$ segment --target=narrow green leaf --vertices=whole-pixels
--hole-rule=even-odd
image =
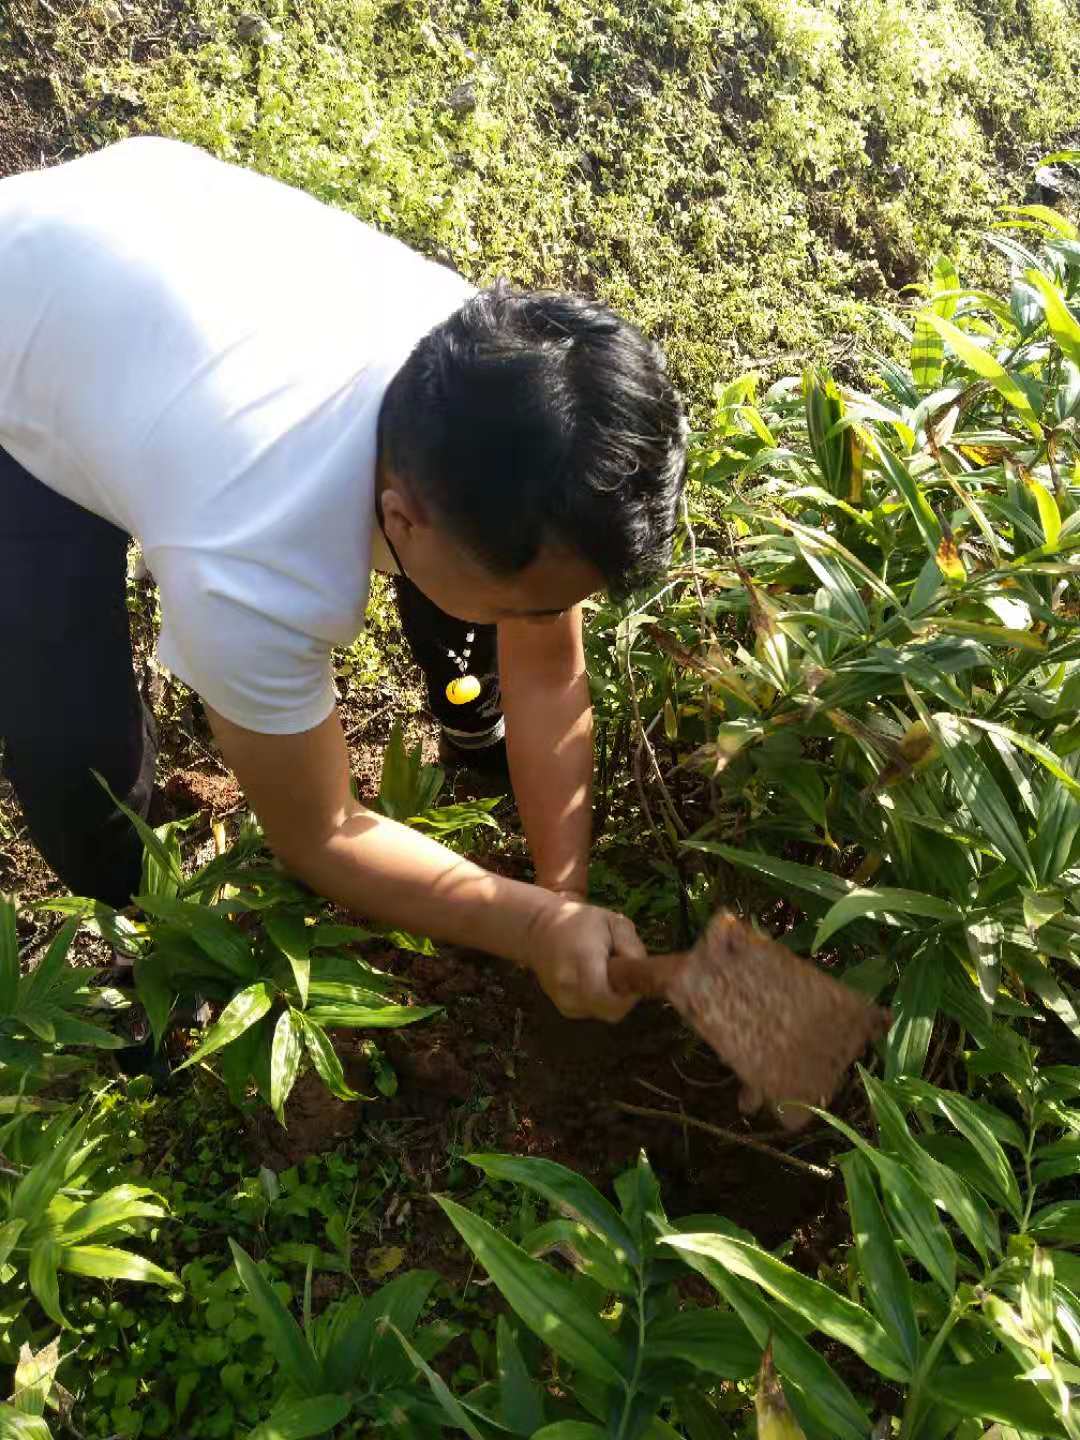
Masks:
[[[1051,1351],[1054,1345],[1053,1332],[1055,1322],[1054,1273],[1053,1259],[1049,1251],[1036,1246],[1033,1252],[1030,1271],[1021,1289],[1021,1305],[1024,1322],[1038,1337],[1041,1350]]]
[[[1060,1200],[1044,1207],[1032,1217],[1029,1228],[1030,1233],[1042,1240],[1058,1242],[1071,1245],[1080,1244],[1080,1201],[1072,1200]]]
[[[22,1218],[8,1220],[0,1228],[0,1267],[6,1265],[21,1235],[28,1223],[27,1219]]]
[[[269,1419],[248,1434],[247,1440],[304,1440],[325,1435],[346,1419],[351,1412],[352,1404],[348,1395],[325,1394],[297,1401],[291,1401],[277,1406]]]
[[[832,902],[838,900],[855,889],[853,882],[815,867],[777,859],[762,852],[726,845],[719,842],[692,839],[684,842],[682,847],[717,855],[734,865],[753,870],[782,887],[794,886],[798,890]]]
[[[1021,1199],[1016,1177],[1001,1145],[984,1118],[982,1105],[952,1091],[945,1091],[922,1080],[906,1079],[903,1083],[903,1094],[914,1098],[919,1107],[935,1111],[948,1120],[973,1146],[997,1185],[1000,1197],[1015,1218],[1019,1219],[1022,1211]]]
[[[610,1244],[580,1222],[560,1217],[544,1223],[529,1232],[520,1241],[521,1248],[533,1258],[542,1258],[552,1252],[559,1253],[583,1274],[592,1279],[606,1291],[628,1297],[637,1294],[637,1282],[628,1264],[621,1262]]]
[[[796,1310],[824,1333],[848,1347],[873,1369],[891,1379],[902,1381],[910,1378],[910,1367],[899,1344],[865,1309],[821,1283],[799,1273],[756,1246],[715,1234],[665,1236],[665,1243],[681,1251],[688,1250],[717,1261],[734,1274],[760,1285],[769,1295]]]
[[[1030,845],[1040,885],[1054,886],[1069,866],[1080,834],[1080,799],[1064,785],[1044,782],[1041,788],[1036,832]],[[1075,756],[1064,762],[1074,780],[1077,761]]]
[[[910,1133],[903,1113],[885,1086],[860,1068],[860,1074],[869,1095],[880,1130],[883,1146],[894,1152],[917,1179],[925,1192],[951,1215],[985,1263],[991,1254],[1000,1252],[1001,1244],[998,1224],[988,1205],[960,1176],[931,1156]],[[894,1216],[893,1197],[886,1194],[886,1202]]]
[[[0,1440],[51,1440],[51,1434],[48,1424],[39,1416],[26,1414],[11,1406],[0,1403]]]
[[[1028,270],[1026,278],[1040,293],[1049,330],[1064,355],[1075,364],[1080,365],[1080,324],[1072,314],[1058,288],[1050,282],[1044,274],[1037,270]]]
[[[82,1145],[90,1120],[85,1116],[69,1128],[67,1118],[60,1115],[45,1135],[52,1142],[43,1158],[37,1162],[17,1184],[9,1206],[10,1219],[22,1219],[29,1224],[38,1222],[66,1178],[69,1164]]]
[[[279,1015],[272,1043],[270,1065],[270,1084],[271,1106],[280,1123],[284,1126],[284,1107],[297,1077],[301,1055],[301,1030],[292,1010],[287,1008]]]
[[[994,778],[951,715],[939,712],[931,720],[931,728],[936,731],[942,747],[942,756],[957,792],[975,824],[1002,859],[1012,866],[1034,889],[1037,879],[1027,846],[1012,809]]]
[[[326,1005],[327,1004],[310,1005],[305,1013],[315,1024],[327,1027],[350,1028],[399,1028],[420,1022],[442,1011],[442,1006],[400,1006],[394,1005],[366,1006],[346,1004]]]
[[[81,923],[79,917],[73,917],[64,923],[49,945],[44,956],[35,968],[19,982],[16,1006],[21,1011],[28,1011],[46,1002],[52,990],[65,970],[68,952]],[[4,1013],[6,1009],[0,997],[0,1013]],[[4,943],[0,936],[0,952]],[[4,983],[0,977],[0,991]]]
[[[939,333],[961,361],[978,375],[989,381],[1002,397],[1019,412],[1033,435],[1038,439],[1042,438],[1043,432],[1024,389],[1005,369],[996,358],[964,332],[949,321],[931,311],[923,311],[920,316]]]
[[[530,1436],[543,1427],[545,1419],[543,1388],[530,1375],[511,1326],[504,1315],[497,1318],[496,1335],[496,1346],[501,1414],[505,1423],[514,1433]]]
[[[363,1098],[346,1083],[341,1063],[325,1031],[312,1019],[310,1011],[295,1012],[300,1023],[304,1042],[315,1069],[331,1094],[345,1102]]]
[[[1072,795],[1080,799],[1080,783],[1070,771],[1070,760],[1064,760],[1049,748],[1025,733],[993,722],[971,717],[966,723],[989,734],[1000,747],[1014,747],[1031,755]]]
[[[578,1219],[595,1233],[612,1243],[625,1259],[636,1265],[640,1260],[640,1252],[625,1223],[603,1195],[584,1178],[558,1163],[540,1158],[478,1153],[465,1156],[466,1160],[492,1178],[509,1182],[537,1192],[564,1213]]]
[[[464,1431],[473,1440],[485,1440],[483,1436],[473,1423],[468,1414],[439,1375],[430,1366],[399,1330],[388,1321],[383,1321],[389,1332],[396,1336],[406,1354],[419,1373],[423,1374],[435,1398],[456,1427]]]
[[[175,1275],[133,1253],[110,1246],[63,1246],[59,1260],[59,1267],[62,1271],[86,1277],[113,1281],[118,1280],[155,1284],[174,1290],[182,1288]]]
[[[437,1202],[520,1319],[557,1355],[601,1381],[621,1387],[628,1362],[620,1343],[597,1315],[581,1300],[569,1280],[542,1262],[533,1259],[478,1216],[445,1197],[436,1196]]]
[[[991,918],[968,923],[965,928],[965,936],[970,956],[976,968],[981,996],[990,1009],[994,1007],[1000,983],[1004,929],[1000,922]]]
[[[29,1284],[34,1295],[49,1318],[63,1328],[67,1328],[67,1322],[60,1307],[58,1277],[58,1265],[61,1247],[52,1239],[41,1239],[30,1248],[29,1263]]]
[[[159,1049],[167,1032],[169,1020],[176,1000],[176,990],[163,973],[163,967],[155,964],[155,955],[141,956],[134,961],[133,972],[136,992],[149,1020],[155,1044],[155,1049]]]
[[[1036,1385],[1019,1378],[1021,1364],[1012,1353],[1003,1352],[987,1359],[980,1359],[967,1364],[941,1366],[928,1377],[928,1392],[953,1414],[969,1415],[1019,1429],[1025,1434],[1045,1440],[1064,1440],[1067,1434]]]
[[[930,946],[908,963],[902,972],[893,1003],[895,1018],[886,1041],[886,1079],[905,1074],[920,1075],[925,1064],[933,1028],[942,999],[944,954],[939,946]]]
[[[274,993],[266,982],[259,981],[236,994],[224,1009],[199,1048],[178,1067],[178,1071],[196,1063],[232,1042],[269,1011],[274,1001]]]
[[[242,1248],[230,1238],[229,1244],[239,1276],[248,1295],[251,1307],[259,1323],[263,1338],[272,1351],[290,1383],[307,1399],[319,1398],[325,1388],[322,1371],[314,1352],[299,1326],[279,1300],[266,1278]]]
[[[647,1363],[676,1359],[685,1361],[706,1374],[729,1380],[744,1380],[757,1373],[762,1350],[738,1315],[717,1310],[685,1309],[654,1321],[649,1326],[647,1344]]]
[[[884,444],[879,443],[876,452],[883,469],[907,507],[926,546],[932,559],[937,562],[943,536],[940,524],[931,506],[905,463]]]
[[[22,1345],[12,1387],[12,1400],[16,1410],[27,1416],[42,1416],[55,1380],[56,1371],[60,1363],[60,1336],[56,1335],[49,1344],[34,1353],[25,1341]]]
[[[817,1351],[810,1346],[779,1311],[768,1303],[757,1286],[739,1279],[717,1261],[693,1252],[683,1252],[683,1259],[701,1273],[743,1320],[762,1351],[771,1340],[777,1370],[786,1386],[796,1388],[804,1404],[830,1440],[865,1440],[871,1426],[868,1417],[848,1388]]]
[[[812,548],[804,548],[801,553],[804,561],[819,579],[840,610],[862,635],[867,635],[871,628],[869,616],[858,589],[838,562],[826,563],[825,559],[816,554]]]
[[[110,1230],[140,1218],[161,1218],[167,1213],[156,1193],[146,1188],[128,1184],[112,1187],[103,1194],[73,1210],[63,1222],[60,1232],[64,1245],[81,1243],[102,1230]]]
[[[135,902],[144,913],[178,927],[210,958],[236,979],[249,980],[255,978],[255,964],[250,941],[242,930],[225,917],[196,902],[160,895],[137,896]]]
[[[95,770],[93,774],[118,809],[134,827],[144,847],[174,886],[178,886],[182,878],[178,850],[166,844],[146,822],[115,795],[101,774]]]
[[[813,949],[815,954],[833,934],[853,920],[866,916],[913,914],[937,920],[958,923],[963,919],[963,912],[953,903],[925,893],[903,889],[882,887],[861,887],[855,889],[834,903],[820,923],[814,940]]]
[[[8,897],[0,894],[0,1015],[11,1014],[15,1008],[20,972],[15,905]]]
[[[265,929],[273,943],[288,959],[295,979],[302,1009],[307,1008],[311,967],[311,952],[317,927],[307,925],[303,917],[281,912],[269,911],[264,918]]]
[[[919,1364],[920,1343],[911,1283],[873,1184],[871,1168],[866,1159],[856,1151],[841,1158],[840,1165],[845,1184],[856,1253],[867,1299],[888,1333],[895,1337],[909,1370],[914,1374]]]
[[[734,1440],[734,1432],[726,1422],[714,1403],[707,1396],[697,1389],[689,1387],[676,1392],[675,1399],[679,1421],[690,1440]]]
[[[561,1421],[543,1427],[532,1435],[532,1440],[603,1440],[610,1433],[598,1425],[579,1421]]]
[[[324,1370],[327,1386],[335,1390],[345,1390],[356,1376],[363,1376],[373,1389],[384,1391],[409,1380],[411,1372],[395,1339],[380,1328],[383,1321],[388,1321],[403,1333],[411,1334],[438,1279],[436,1272],[416,1270],[399,1275],[366,1299],[357,1297],[336,1311],[324,1350]]]
[[[819,1115],[848,1139],[878,1174],[885,1207],[893,1227],[905,1242],[915,1258],[948,1296],[953,1296],[956,1280],[956,1255],[952,1241],[939,1216],[931,1196],[911,1171],[892,1156],[870,1145],[847,1124],[824,1111],[816,1110]]]
[[[909,363],[913,378],[920,391],[925,394],[934,391],[940,386],[944,361],[944,343],[941,335],[920,316],[915,323]]]

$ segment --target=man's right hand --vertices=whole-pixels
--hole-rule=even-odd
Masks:
[[[357,803],[350,794],[348,756],[337,713],[312,730],[294,735],[262,735],[236,726],[208,708],[208,715],[226,761],[232,766],[278,857],[300,880],[348,910],[437,939],[499,955],[534,971],[547,994],[566,1016],[619,1021],[635,1002],[615,993],[608,982],[608,958],[613,954],[646,955],[632,923],[623,916],[486,871],[427,837]]]
[[[529,927],[521,963],[536,974],[541,986],[563,1015],[573,1019],[592,1018],[614,1023],[622,1020],[637,1001],[615,993],[608,980],[608,958],[614,952],[642,958],[647,954],[632,922],[623,915],[552,894],[550,902],[537,911]]]

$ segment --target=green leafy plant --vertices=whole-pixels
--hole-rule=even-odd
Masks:
[[[329,1029],[394,1028],[422,1021],[440,1008],[408,1005],[403,985],[345,948],[374,938],[376,931],[327,919],[330,908],[263,855],[261,834],[252,823],[245,826],[236,842],[187,877],[183,872],[178,834],[188,822],[153,829],[122,805],[144,842],[143,893],[134,899],[132,912],[119,913],[97,902],[77,899],[48,903],[87,920],[131,957],[136,990],[160,1047],[178,999],[204,998],[221,1006],[217,1019],[179,1070],[218,1054],[222,1077],[238,1105],[252,1082],[280,1121],[305,1057],[333,1095],[345,1100],[360,1098],[348,1084],[328,1033]]]
[[[94,1157],[105,1138],[102,1133],[90,1134],[93,1114],[77,1117],[65,1110],[40,1129],[31,1130],[27,1116],[16,1117],[4,1130],[4,1152],[25,1156],[28,1163],[18,1168],[7,1167],[0,1186],[0,1279],[5,1299],[20,1311],[28,1291],[51,1321],[65,1328],[68,1323],[62,1307],[59,1276],[67,1274],[101,1280],[149,1283],[175,1289],[180,1284],[174,1274],[115,1243],[141,1229],[146,1221],[163,1219],[167,1213],[158,1195],[145,1187],[123,1184],[101,1189],[94,1182],[98,1165]]]
[[[1080,1165],[1080,1067],[1037,1066],[1034,1050],[1001,1026],[992,1045],[965,1057],[973,1077],[993,1076],[1006,1096],[1007,1108],[912,1079],[884,1082],[863,1076],[880,1135],[876,1147],[836,1117],[825,1116],[855,1147],[840,1159],[855,1240],[849,1255],[849,1294],[804,1275],[744,1238],[713,1234],[667,1236],[759,1335],[770,1302],[787,1308],[895,1386],[900,1440],[967,1435],[973,1421],[1010,1427],[1025,1435],[1074,1437],[1080,1430],[1071,1392],[1080,1373],[1080,1271],[1073,1248],[1080,1234],[1080,1203],[1072,1198]],[[865,1437],[869,1420],[835,1372],[773,1315],[777,1365],[806,1415],[807,1434]]]
[[[405,747],[403,727],[395,723],[384,755],[377,806],[387,816],[430,834],[444,844],[451,844],[460,849],[468,848],[474,841],[478,830],[484,828],[500,831],[500,826],[491,813],[500,804],[500,797],[480,798],[449,805],[436,805],[445,783],[445,772],[441,767],[422,762],[422,742],[410,750]]]
[[[68,966],[66,958],[79,927],[78,919],[65,921],[50,941],[35,966],[26,975],[21,974],[14,902],[0,895],[0,1088],[13,1090],[54,1077],[78,1063],[72,1056],[61,1056],[61,1051],[72,1046],[108,1050],[123,1043],[109,1030],[86,1019],[86,1013],[105,1007],[111,998],[90,986],[95,970]],[[0,1107],[19,1103],[9,1096],[0,1101]]]
[[[758,404],[754,376],[734,383],[721,398],[717,430],[696,455],[700,503],[664,592],[609,619],[592,641],[603,683],[630,699],[639,769],[657,839],[699,915],[743,873],[751,904],[769,890],[785,898],[789,943],[813,951],[838,948],[855,984],[877,992],[893,989],[897,1020],[888,1047],[889,1075],[921,1073],[936,1014],[949,1014],[974,1035],[994,1011],[1024,1015],[1031,995],[1080,1035],[1080,1008],[1062,970],[1080,963],[1080,915],[1074,904],[1080,848],[1078,571],[1073,557],[1080,542],[1080,322],[1073,313],[1080,288],[1080,244],[1067,219],[1028,206],[1010,218],[1035,234],[1035,249],[1001,232],[989,238],[1011,271],[1004,293],[961,287],[951,266],[939,263],[912,329],[895,321],[912,353],[909,368],[881,360],[879,391],[858,393],[813,370],[772,387]],[[711,863],[711,894],[699,881]]]
[[[498,1325],[498,1381],[484,1383],[459,1400],[440,1396],[449,1417],[475,1439],[490,1423],[511,1434],[589,1437],[610,1436],[622,1440],[673,1433],[658,1417],[674,1412],[695,1433],[730,1434],[711,1394],[723,1381],[746,1380],[757,1372],[763,1348],[734,1309],[704,1309],[684,1306],[677,1285],[687,1272],[680,1259],[661,1247],[661,1232],[668,1227],[656,1178],[645,1157],[615,1182],[618,1209],[582,1177],[552,1161],[493,1155],[467,1157],[490,1179],[512,1183],[548,1202],[556,1213],[515,1243],[495,1226],[456,1201],[438,1196],[438,1203],[503,1296],[518,1322],[551,1352],[558,1384],[553,1386],[545,1365],[530,1367],[519,1335],[504,1318]]]
[[[437,1321],[419,1326],[420,1315],[439,1277],[432,1271],[413,1271],[397,1277],[366,1298],[355,1295],[312,1321],[308,1300],[302,1328],[274,1291],[260,1267],[237,1245],[230,1241],[237,1270],[261,1333],[276,1359],[281,1383],[279,1396],[268,1420],[249,1433],[249,1440],[296,1440],[321,1434],[348,1420],[392,1427],[395,1432],[419,1437],[438,1432],[442,1413],[416,1382],[419,1372],[432,1375],[429,1364],[459,1332],[453,1327]]]

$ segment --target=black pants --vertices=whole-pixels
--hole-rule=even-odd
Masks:
[[[92,774],[96,769],[119,798],[145,818],[152,793],[157,740],[153,718],[141,700],[134,672],[126,600],[127,534],[47,488],[0,448],[0,735],[4,748],[4,770],[17,795],[33,844],[72,893],[124,907],[140,885],[141,845],[133,829]],[[450,705],[444,690],[459,672],[446,651],[461,652],[468,627],[441,612],[409,582],[399,577],[397,586],[403,629],[426,676],[432,712],[461,749],[488,744],[502,736],[494,627],[476,627],[468,668],[485,682],[479,698],[464,706]]]

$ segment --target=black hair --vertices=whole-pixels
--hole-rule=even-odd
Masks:
[[[492,573],[507,576],[527,567],[545,544],[568,548],[595,566],[611,594],[622,595],[664,570],[669,562],[685,475],[686,419],[659,348],[634,327],[598,303],[571,295],[515,292],[503,283],[476,294],[419,342],[387,388],[379,415],[379,464],[429,505],[438,521]]]

